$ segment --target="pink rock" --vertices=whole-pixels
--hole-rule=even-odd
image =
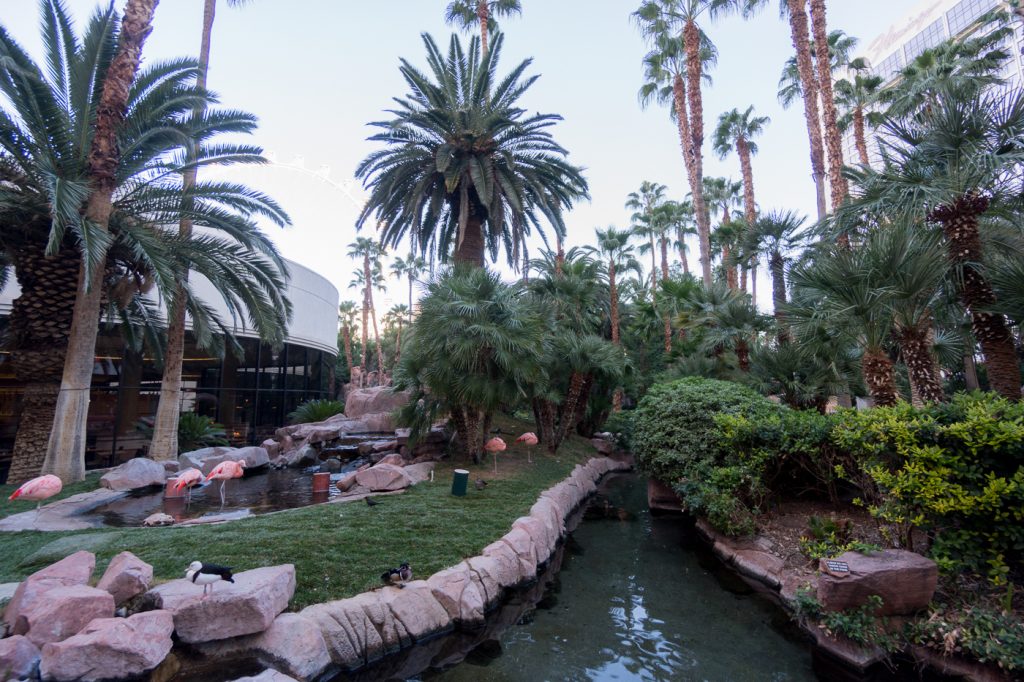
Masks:
[[[464,563],[469,566],[471,576],[481,591],[488,606],[500,601],[506,587],[516,584],[517,580],[517,569],[514,564],[495,556],[477,556],[467,559]]]
[[[519,528],[528,533],[532,540],[536,553],[538,564],[546,562],[555,548],[557,542],[557,538],[553,538],[546,524],[539,519],[532,516],[528,516],[517,519],[513,524],[513,528]]]
[[[0,679],[5,680],[29,678],[33,677],[40,660],[40,651],[29,639],[21,635],[16,635],[0,640]]]
[[[25,634],[37,646],[42,647],[45,643],[58,642],[74,635],[80,631],[93,619],[113,617],[115,608],[114,599],[109,592],[84,585],[74,585],[65,587],[57,587],[47,591],[43,597],[21,613],[15,625],[16,634]]]
[[[614,452],[614,444],[607,440],[599,438],[592,438],[590,442],[595,449],[602,454],[609,455]]]
[[[59,587],[88,584],[95,567],[95,555],[85,550],[76,552],[53,564],[31,575],[20,584],[4,611],[3,619],[13,634],[24,634],[27,630],[27,624],[18,629],[17,622],[24,611],[33,607],[47,591]]]
[[[337,489],[342,492],[346,492],[354,486],[356,482],[356,473],[353,472],[340,479],[336,484]]]
[[[46,644],[43,649],[41,671],[44,679],[62,682],[136,678],[155,668],[165,659],[172,647],[173,618],[168,611],[156,610],[139,613],[127,618],[101,618],[93,620],[80,633],[61,642]]]
[[[427,579],[427,583],[434,597],[447,612],[451,620],[467,624],[484,622],[485,601],[477,585],[472,578],[467,564],[463,563],[458,566],[437,572]]]
[[[420,483],[429,479],[431,474],[435,467],[435,462],[422,462],[424,463],[410,464],[404,467],[405,473],[409,476],[412,481],[413,485]]]
[[[533,538],[527,530],[521,527],[515,527],[501,538],[501,542],[509,546],[518,558],[521,566],[521,574],[524,579],[529,579],[536,576],[538,561],[537,552]]]
[[[267,439],[260,444],[266,450],[268,455],[271,460],[275,459],[281,452],[281,444],[273,439]]]
[[[270,627],[277,615],[284,611],[293,595],[295,587],[295,570],[292,564],[255,569],[235,574],[233,583],[217,582],[211,596],[203,598],[202,587],[184,579],[176,580],[160,585],[150,592],[160,596],[164,608],[171,612],[174,618],[174,627],[180,640],[189,643],[207,642],[261,632]]]
[[[238,678],[230,682],[298,682],[294,678],[272,669],[268,669],[257,675]]]
[[[164,484],[167,476],[167,471],[162,463],[146,458],[138,457],[130,460],[104,474],[100,479],[100,486],[115,491],[121,491],[137,489]]]
[[[877,611],[877,615],[898,615],[915,613],[927,607],[933,596],[937,583],[937,567],[934,561],[915,553],[903,550],[888,549],[866,555],[855,552],[848,552],[836,557],[837,561],[845,562],[849,568],[849,574],[844,577],[837,577],[823,572],[819,579],[817,592],[819,601],[826,610],[840,611],[861,606],[867,603],[870,595],[880,595],[884,605]]]
[[[784,559],[768,552],[751,549],[738,549],[733,556],[733,563],[740,572],[765,584],[775,589],[781,587],[781,577],[784,566]]]
[[[417,580],[405,584],[404,588],[385,588],[379,592],[382,605],[391,611],[396,627],[396,633],[401,637],[407,637],[412,644],[449,628],[451,624],[447,612],[434,596],[427,582],[422,580]]]
[[[345,413],[351,419],[363,417],[364,415],[376,413],[390,413],[406,405],[410,398],[410,394],[403,392],[396,392],[387,387],[372,387],[350,391],[346,398]]]
[[[316,604],[306,608],[299,614],[315,622],[325,641],[332,661],[339,666],[354,668],[381,657],[385,650],[380,628],[384,623],[384,613],[375,592],[366,592],[351,598]]]
[[[140,559],[130,552],[125,551],[114,557],[111,561],[96,587],[110,592],[118,606],[132,598],[147,591],[153,579],[153,567]]]
[[[375,466],[385,465],[404,466],[405,464],[405,459],[399,454],[393,453],[384,456]]]
[[[533,576],[528,563],[521,561],[518,555],[509,544],[499,540],[487,546],[482,550],[481,555],[486,558],[492,558],[500,563],[502,568],[500,579],[502,587],[512,587]]]
[[[174,459],[169,460],[160,460],[157,462],[164,467],[165,471],[168,475],[178,473],[180,469],[180,463]]]
[[[391,491],[400,490],[408,487],[412,484],[412,480],[405,472],[402,467],[388,464],[379,464],[363,471],[358,472],[356,476],[356,483],[372,491]]]
[[[296,613],[281,613],[267,630],[261,633],[198,645],[199,650],[205,657],[225,659],[236,657],[254,658],[262,664],[284,672],[295,678],[303,680],[317,679],[332,662],[324,639],[315,621]]]
[[[398,446],[397,440],[391,440],[378,443],[372,446],[373,452],[385,452],[396,449]]]

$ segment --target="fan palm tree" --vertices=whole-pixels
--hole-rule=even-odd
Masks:
[[[837,121],[838,117],[833,87],[833,80],[827,27],[826,4],[825,0],[809,0],[810,15],[813,38],[817,83],[822,106],[824,138],[829,165],[829,180],[833,210],[842,204],[849,192],[847,181],[843,174],[843,157],[841,136]]]
[[[784,108],[789,108],[793,103],[802,98],[803,92],[796,55],[788,58],[784,64],[778,85],[778,99]],[[859,41],[854,37],[847,35],[843,30],[834,30],[829,32],[827,41],[830,58],[830,65],[833,76],[851,63],[850,57]],[[810,42],[812,54],[816,60],[817,48],[816,40],[812,38]]]
[[[643,181],[639,190],[628,195],[625,207],[633,211],[631,218],[633,224],[631,228],[634,233],[641,238],[646,237],[650,238],[651,270],[652,286],[654,285],[657,271],[655,242],[661,233],[661,227],[655,219],[655,210],[665,202],[666,186],[648,181]]]
[[[355,241],[349,244],[348,257],[361,260],[361,270],[355,273],[355,278],[349,287],[362,287],[363,293],[361,334],[362,348],[361,366],[366,369],[369,344],[368,339],[369,316],[373,310],[373,287],[381,282],[383,276],[380,270],[380,258],[384,252],[383,247],[371,238],[357,237]],[[377,342],[378,369],[383,369],[383,360],[381,348],[378,337]],[[374,331],[377,335],[376,322],[374,317]]]
[[[742,206],[742,183],[723,178],[705,178],[704,185],[704,193],[707,198],[709,210],[712,214],[720,217],[720,224],[716,231],[718,237],[714,240],[721,252],[723,268],[729,288],[733,290],[739,288],[731,252],[735,244],[738,232],[732,225],[732,210]]]
[[[684,274],[689,274],[690,270],[688,266],[686,237],[697,234],[692,202],[688,200],[682,202],[668,201],[663,204],[660,210],[669,232],[674,237],[672,245],[677,249]]]
[[[531,61],[523,61],[506,78],[496,81],[496,68],[501,56],[503,37],[499,33],[490,49],[481,56],[478,39],[472,38],[468,54],[454,35],[445,56],[430,36],[424,34],[429,70],[426,75],[404,60],[400,70],[412,92],[398,101],[393,120],[371,124],[383,131],[369,138],[384,145],[361,162],[356,173],[370,188],[370,197],[356,224],[360,229],[372,214],[379,223],[381,245],[394,248],[403,237],[410,236],[424,254],[431,248],[443,263],[454,245],[454,260],[482,266],[486,250],[494,261],[502,243],[510,260],[514,244],[521,243],[532,227],[542,234],[541,219],[545,219],[560,238],[566,233],[562,212],[587,195],[587,186],[580,169],[566,162],[567,151],[557,144],[549,130],[560,117],[552,114],[529,114],[517,102],[538,77],[522,78]]]
[[[339,310],[340,326],[343,339],[343,348],[349,375],[351,378],[353,366],[352,339],[352,334],[355,323],[355,318],[358,313],[358,307],[356,303],[351,301],[344,301],[339,304]]]
[[[397,257],[391,266],[391,273],[397,277],[407,277],[409,282],[408,299],[408,307],[410,314],[413,309],[413,290],[414,284],[426,270],[426,264],[423,258],[419,257],[411,252],[407,258]]]
[[[1021,191],[1020,164],[1024,159],[1024,148],[1017,142],[1024,133],[1024,94],[1020,90],[980,92],[972,85],[965,91],[939,89],[931,99],[926,115],[886,120],[880,128],[883,164],[880,171],[865,167],[849,172],[859,191],[850,209],[837,216],[837,220],[859,220],[865,214],[885,214],[909,223],[927,222],[942,229],[948,260],[961,302],[971,315],[973,333],[985,356],[989,378],[994,389],[1006,398],[1019,401],[1021,381],[1014,341],[1004,316],[989,311],[999,304],[984,269],[987,260],[980,229],[990,217],[1017,216]]]
[[[790,211],[774,211],[762,215],[747,229],[741,251],[751,257],[763,258],[767,261],[772,278],[773,308],[778,327],[778,338],[781,345],[789,339],[785,318],[785,308],[787,301],[786,269],[790,265],[803,237],[801,232],[805,219]]]
[[[737,108],[721,114],[718,120],[718,125],[713,136],[713,146],[720,159],[735,151],[740,161],[743,186],[744,218],[748,224],[752,224],[756,217],[756,206],[751,159],[758,151],[758,146],[754,139],[763,133],[766,125],[771,122],[768,116],[753,116],[754,106],[749,106],[742,114]]]
[[[447,23],[456,25],[463,30],[471,30],[478,25],[480,30],[480,36],[483,53],[488,51],[488,33],[498,31],[498,26],[494,16],[509,16],[521,14],[521,4],[519,0],[452,0],[446,9],[445,18]]]
[[[705,212],[703,193],[703,159],[704,125],[703,101],[701,89],[705,64],[714,59],[714,49],[697,23],[705,15],[712,19],[740,10],[741,4],[738,0],[644,0],[633,15],[645,36],[654,40],[656,52],[666,53],[666,58],[675,57],[681,48],[685,56],[686,73],[681,83],[684,90],[689,143],[689,162],[692,168],[690,183],[697,215],[701,252],[702,274],[706,285],[711,283],[710,224]],[[684,102],[675,102],[678,118],[682,121],[680,106]]]
[[[395,365],[400,361],[401,353],[403,326],[406,320],[410,318],[411,312],[410,308],[403,304],[396,304],[390,309],[386,315],[386,321],[389,325],[393,325],[396,330]]]
[[[692,319],[691,324],[702,329],[701,341],[704,349],[714,356],[725,350],[733,352],[736,356],[739,369],[745,373],[750,371],[750,353],[760,333],[769,329],[769,318],[759,314],[746,296],[734,289],[725,293],[721,302],[703,311]]]
[[[881,122],[881,115],[873,109],[878,97],[883,82],[882,78],[871,74],[867,62],[861,58],[850,61],[849,68],[853,80],[843,79],[835,82],[835,93],[837,105],[842,112],[837,122],[840,131],[844,132],[853,126],[855,143],[861,164],[866,165],[870,164],[866,139],[866,127],[876,128]]]

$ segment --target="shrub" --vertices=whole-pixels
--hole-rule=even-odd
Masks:
[[[177,433],[179,454],[206,447],[229,445],[224,426],[215,422],[212,418],[192,412],[182,412],[179,416]],[[151,439],[153,434],[152,418],[145,418],[136,423],[136,428],[147,438]]]
[[[633,451],[633,437],[635,410],[625,410],[618,412],[614,412],[609,415],[600,429],[614,435],[617,443],[623,450],[629,451]]]
[[[289,423],[294,424],[313,423],[323,421],[331,417],[344,412],[344,403],[336,400],[322,399],[313,399],[300,404],[295,411],[291,412],[288,416]]]
[[[912,550],[912,532],[916,527],[926,532],[931,543],[931,555],[946,574],[967,570],[987,574],[996,585],[1007,585],[1010,568],[1024,559],[1024,404],[1014,403],[990,394],[957,395],[949,404],[918,410],[906,404],[861,412],[845,411],[839,414],[832,440],[862,462],[861,468],[878,492],[865,502],[872,513],[892,529],[893,541]]]
[[[974,606],[963,609],[941,609],[932,613],[929,618],[912,622],[908,627],[908,637],[911,641],[940,651],[947,655],[955,653],[966,653],[984,663],[996,663],[1002,670],[1016,672],[1024,670],[1024,630],[1017,615],[983,606]]]
[[[756,421],[776,413],[782,408],[749,389],[734,383],[688,376],[674,382],[653,386],[634,413],[633,449],[640,467],[653,476],[674,485],[686,508],[695,513],[706,515],[714,526],[727,533],[745,533],[753,529],[753,505],[763,496],[758,468],[743,461],[723,447],[723,431],[715,419],[716,415],[741,415]]]

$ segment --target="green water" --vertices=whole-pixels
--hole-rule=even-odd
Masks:
[[[589,514],[572,536],[554,593],[540,602],[536,611],[500,634],[500,647],[491,642],[485,655],[471,654],[465,661],[441,673],[429,672],[422,678],[447,682],[618,680],[775,682],[815,680],[808,648],[784,636],[778,626],[785,622],[777,608],[755,595],[731,590],[708,557],[696,548],[692,530],[678,519],[652,517],[646,507],[646,481],[636,476],[619,476],[608,481],[594,507],[599,514]]]

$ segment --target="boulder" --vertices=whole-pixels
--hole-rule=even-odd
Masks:
[[[277,458],[281,451],[281,443],[271,438],[272,439],[267,439],[261,443],[261,447],[267,452],[269,458],[272,460]]]
[[[171,459],[167,460],[158,460],[158,463],[164,467],[165,471],[168,475],[177,474],[180,470],[180,463],[175,459]]]
[[[167,476],[167,471],[162,463],[146,458],[137,457],[130,460],[104,474],[100,479],[100,486],[115,491],[133,490],[158,485],[163,485]]]
[[[484,621],[485,601],[477,585],[473,580],[467,564],[463,563],[458,566],[440,571],[427,578],[427,584],[436,600],[445,610],[451,620],[465,624],[480,623]]]
[[[204,469],[203,464],[205,460],[223,455],[225,453],[230,452],[233,448],[226,446],[214,446],[183,453],[178,458],[180,470],[184,470],[188,468],[195,468],[201,470],[206,475],[216,464],[211,465]]]
[[[356,484],[357,472],[353,472],[341,478],[336,484],[337,489],[342,492],[347,492]]]
[[[468,559],[463,563],[468,566],[471,577],[481,593],[486,604],[490,606],[500,601],[506,586],[515,585],[518,581],[516,565],[493,556],[476,556]]]
[[[264,448],[260,446],[249,446],[232,451],[226,459],[241,460],[245,462],[246,469],[253,469],[265,466],[269,464],[270,458],[269,452]]]
[[[55,588],[78,585],[87,585],[95,568],[95,557],[91,552],[78,551],[51,565],[32,574],[20,584],[4,610],[3,620],[13,634],[23,634],[27,627],[19,631],[14,627],[25,611],[34,607],[46,592]]]
[[[42,598],[21,613],[14,625],[14,634],[24,634],[37,646],[42,647],[45,643],[58,642],[79,633],[91,620],[99,618],[110,618],[114,617],[115,605],[113,596],[107,591],[83,585],[73,585],[65,587],[56,587],[45,592]]]
[[[513,529],[521,529],[530,536],[535,550],[538,564],[544,564],[551,555],[557,543],[557,536],[553,536],[547,524],[533,516],[521,517],[513,522]]]
[[[386,452],[391,451],[397,449],[398,445],[397,440],[390,440],[376,443],[372,445],[373,452]]]
[[[298,679],[305,680],[316,679],[332,663],[324,638],[315,622],[297,613],[281,613],[267,630],[261,633],[198,645],[199,651],[205,656],[215,659],[226,659],[239,656],[256,659],[262,664],[282,671]]]
[[[396,428],[396,423],[395,419],[390,412],[375,412],[362,415],[355,423],[360,424],[362,428],[350,430],[349,433],[378,432],[387,432],[392,431]]]
[[[600,453],[608,456],[614,452],[614,442],[600,438],[592,438],[590,441],[593,447]]]
[[[343,465],[340,459],[332,457],[326,460],[320,467],[320,472],[325,473],[337,473],[341,471]]]
[[[204,475],[208,475],[217,465],[225,461],[244,461],[247,469],[252,469],[268,465],[270,460],[267,450],[259,446],[250,446],[241,448],[213,447],[185,453],[179,456],[179,464],[182,468],[193,467],[199,469]]]
[[[398,466],[404,466],[406,462],[404,458],[399,454],[395,453],[384,455],[377,463],[377,465],[388,464]]]
[[[406,474],[411,478],[413,486],[414,485],[429,479],[435,467],[435,462],[426,462],[422,463],[408,465],[403,468]]]
[[[319,453],[315,448],[309,445],[305,445],[295,450],[292,450],[281,455],[281,458],[286,466],[292,467],[301,466],[307,466],[319,462]]]
[[[381,632],[384,622],[384,615],[376,592],[364,592],[351,598],[312,605],[299,613],[316,623],[326,643],[332,660],[335,664],[351,669],[361,666],[383,656],[386,650]]]
[[[0,639],[0,680],[15,680],[35,677],[36,670],[40,660],[40,652],[37,646],[27,638],[21,635],[15,635],[4,639]]]
[[[392,491],[404,489],[412,485],[412,480],[403,467],[387,464],[379,464],[356,474],[356,483],[374,492]]]
[[[823,571],[818,582],[817,598],[826,610],[839,611],[859,607],[867,603],[871,595],[882,596],[883,603],[876,615],[898,615],[915,613],[927,607],[933,596],[937,583],[937,566],[932,560],[915,553],[904,550],[888,549],[866,555],[855,552],[848,552],[836,557],[837,561],[845,562],[849,568],[849,573],[841,577]]]
[[[272,669],[268,669],[257,675],[253,676],[248,676],[234,679],[230,682],[298,682],[294,678]]]
[[[158,512],[150,515],[144,520],[142,525],[148,527],[173,525],[175,522],[175,518],[167,514]]]
[[[136,678],[157,667],[168,655],[173,645],[171,637],[174,628],[172,615],[166,611],[157,610],[136,614],[126,618],[101,618],[93,620],[79,633],[61,642],[47,644],[43,648],[40,670],[44,679],[62,682]]]
[[[521,574],[524,579],[530,579],[536,576],[538,563],[540,563],[533,538],[524,527],[515,527],[501,538],[501,542],[505,543],[518,558],[521,566]]]
[[[501,569],[500,584],[506,588],[516,586],[525,580],[533,578],[535,574],[535,564],[531,566],[529,560],[522,560],[512,547],[503,541],[499,540],[485,547],[482,551],[482,556],[486,558],[492,558],[500,563]]]
[[[375,413],[390,413],[406,405],[410,399],[410,394],[403,392],[396,392],[387,387],[371,387],[351,391],[346,397],[345,414],[352,419]]]
[[[451,629],[451,622],[446,610],[433,595],[431,588],[425,580],[417,580],[406,583],[403,588],[386,587],[379,592],[381,604],[390,611],[394,621],[396,640],[404,641],[407,637],[410,644],[420,641],[442,631]],[[386,645],[390,641],[385,637]]]
[[[147,591],[153,578],[153,567],[130,552],[124,551],[113,558],[97,585],[98,589],[107,590],[114,598],[115,604],[119,606],[131,599]]]
[[[163,608],[171,612],[174,618],[174,627],[180,640],[189,643],[207,642],[263,632],[287,606],[295,590],[295,570],[292,564],[255,569],[235,574],[233,583],[217,582],[212,594],[204,599],[202,587],[184,579],[169,581],[151,591],[159,595]]]

